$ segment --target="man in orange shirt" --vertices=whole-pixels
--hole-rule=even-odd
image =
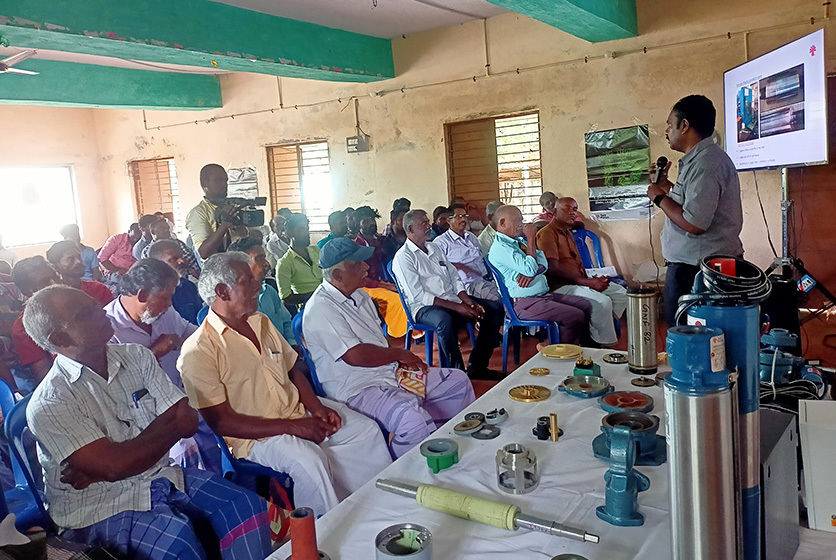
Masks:
[[[590,301],[593,309],[590,324],[590,337],[601,346],[610,346],[618,342],[613,321],[621,317],[626,309],[626,289],[622,286],[610,282],[609,277],[589,278],[583,265],[574,238],[570,229],[576,220],[578,213],[577,201],[569,197],[559,198],[555,206],[554,217],[550,223],[537,233],[537,245],[545,254],[548,264],[547,276],[551,287],[557,293],[582,297]]]

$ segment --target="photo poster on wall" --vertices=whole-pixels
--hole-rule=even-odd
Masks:
[[[227,169],[228,181],[228,197],[233,197],[251,199],[258,197],[257,170],[253,167],[248,167],[244,168],[231,168]]]
[[[650,163],[649,136],[647,124],[610,130],[589,132],[585,134],[585,147],[591,217],[597,221],[634,220],[647,219],[651,203],[645,194],[650,181],[649,171]]]

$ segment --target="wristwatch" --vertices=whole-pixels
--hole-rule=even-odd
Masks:
[[[661,200],[665,198],[667,196],[664,194],[660,194],[653,198],[652,203],[658,207],[660,207]]]

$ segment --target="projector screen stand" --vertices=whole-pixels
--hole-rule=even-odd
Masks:
[[[806,269],[802,260],[791,255],[789,248],[789,234],[788,230],[789,214],[793,201],[788,198],[788,168],[782,168],[782,199],[781,203],[782,219],[782,256],[775,258],[771,266],[765,271],[767,276],[779,268],[781,277],[788,279],[809,277],[814,283],[813,287],[819,290],[827,299],[824,305],[800,320],[800,325],[808,322],[836,304],[836,297]]]

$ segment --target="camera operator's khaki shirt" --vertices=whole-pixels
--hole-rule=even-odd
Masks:
[[[185,226],[192,238],[193,246],[198,250],[203,242],[216,231],[217,227],[215,216],[216,206],[203,197],[200,203],[188,212],[185,222]]]

